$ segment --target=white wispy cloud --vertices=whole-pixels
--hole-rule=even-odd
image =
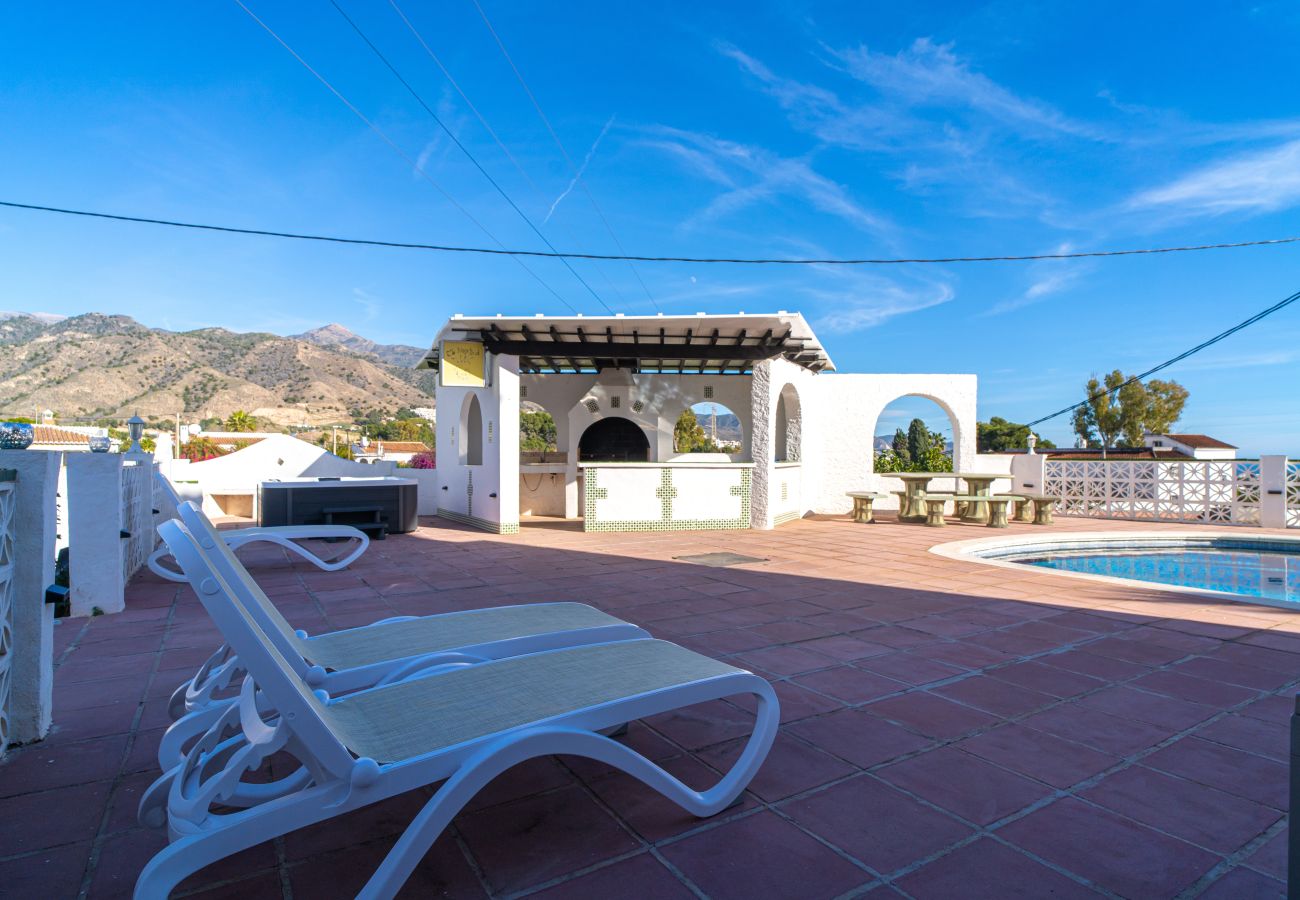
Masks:
[[[688,227],[734,214],[758,203],[782,197],[789,198],[841,219],[864,230],[880,234],[892,231],[892,225],[883,217],[855,201],[844,186],[818,173],[807,159],[784,157],[760,147],[725,140],[709,135],[659,125],[649,130],[650,138],[642,142],[645,146],[664,152],[695,175],[725,188],[687,222]]]
[[[911,46],[893,55],[870,51],[866,46],[840,51],[826,49],[841,61],[850,75],[876,89],[886,97],[914,107],[963,107],[1023,130],[1058,133],[1094,140],[1103,140],[1107,137],[1097,126],[1068,117],[1045,102],[1021,96],[974,69],[953,51],[954,44],[938,44],[925,36],[914,41]]]
[[[1300,140],[1294,140],[1266,150],[1237,155],[1202,167],[1168,184],[1143,191],[1131,198],[1126,205],[1131,209],[1161,210],[1195,216],[1211,216],[1232,213],[1266,213],[1290,208],[1300,203]]]
[[[364,317],[366,321],[373,321],[378,317],[382,310],[382,304],[381,300],[363,289],[354,287],[352,292],[353,296],[353,301],[361,306],[364,312]]]
[[[1075,287],[1092,267],[1089,263],[1077,260],[1043,260],[1030,264],[1028,272],[1028,286],[1017,296],[1000,301],[982,314],[986,316],[995,316],[1021,309],[1040,302],[1051,296],[1065,292]],[[1068,242],[1057,245],[1051,252],[1056,253],[1070,253],[1076,248]]]
[[[615,121],[615,117],[611,116],[604,125],[586,154],[574,175],[566,187],[552,203],[543,221],[543,225],[550,220],[559,205],[573,190],[583,176],[601,142],[608,132]]]
[[[1243,354],[1198,358],[1178,363],[1177,372],[1233,370],[1238,369],[1289,365],[1300,361],[1300,351],[1274,350]]]
[[[820,307],[829,310],[816,318],[816,330],[832,333],[851,333],[878,326],[893,318],[947,303],[956,296],[952,285],[945,281],[927,280],[909,284],[869,273],[828,269],[823,271],[831,280],[827,285],[804,287],[801,292],[816,301]]]

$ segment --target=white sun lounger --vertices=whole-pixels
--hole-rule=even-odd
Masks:
[[[186,501],[176,508],[190,536],[201,545],[250,615],[300,678],[335,695],[401,679],[436,666],[471,664],[569,646],[648,638],[646,631],[587,605],[571,602],[529,604],[469,610],[420,617],[406,616],[314,636],[293,629],[224,542],[221,535],[195,504]],[[159,762],[164,771],[180,761],[182,748],[216,721],[221,709],[235,698],[217,696],[238,683],[246,671],[229,645],[223,645],[172,696],[170,711],[176,720],[159,745]]]
[[[167,793],[149,791],[141,805],[141,821],[166,826],[171,843],[146,865],[134,887],[137,900],[161,900],[190,873],[259,843],[411,790],[443,782],[408,826],[358,896],[373,899],[393,896],[455,815],[493,777],[527,759],[556,754],[584,756],[623,770],[697,816],[715,815],[731,804],[754,776],[769,751],[779,723],[779,705],[771,687],[763,678],[664,641],[644,640],[576,647],[461,667],[336,698],[311,689],[241,603],[210,557],[177,521],[164,523],[159,530],[220,630],[247,668],[238,703],[231,705],[161,783]],[[747,745],[732,769],[708,790],[697,792],[631,749],[599,732],[621,723],[741,693],[757,699],[757,720]],[[233,811],[224,805],[242,776],[281,750],[295,755],[312,777],[268,801]],[[268,719],[261,710],[268,706],[279,712]]]
[[[363,531],[346,525],[294,525],[288,526],[240,528],[221,533],[221,537],[232,550],[253,543],[272,543],[296,554],[304,560],[325,571],[337,571],[345,568],[362,556],[369,547],[370,539]],[[185,582],[183,574],[163,564],[163,558],[170,555],[164,545],[151,554],[147,561],[148,569],[168,581]],[[327,559],[300,543],[307,540],[352,541],[343,551]],[[183,502],[171,482],[160,473],[155,473],[155,488],[164,492],[165,505],[179,509]]]

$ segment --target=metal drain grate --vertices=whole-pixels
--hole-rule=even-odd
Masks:
[[[714,552],[703,554],[673,557],[676,560],[713,567],[725,567],[744,564],[759,563],[769,561],[765,558],[758,558],[730,552]]]

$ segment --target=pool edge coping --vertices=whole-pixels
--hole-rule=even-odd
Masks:
[[[1115,531],[1053,532],[1049,534],[1019,534],[944,542],[930,547],[928,552],[950,559],[992,566],[1022,573],[1027,569],[1026,564],[978,555],[979,551],[995,549],[1011,550],[1018,546],[1036,547],[1046,543],[1125,541],[1152,541],[1174,543],[1181,539],[1215,540],[1219,539],[1273,541],[1293,545],[1300,551],[1300,536],[1273,533],[1245,536],[1241,528],[1217,528],[1208,530]],[[1289,602],[1208,589],[1164,584],[1114,576],[1068,571],[1044,567],[1036,567],[1041,574],[1077,579],[1158,593],[1170,592],[1200,596],[1230,602],[1235,606],[1252,605],[1300,612],[1300,606]]]

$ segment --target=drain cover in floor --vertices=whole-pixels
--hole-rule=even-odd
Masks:
[[[703,554],[673,557],[677,560],[713,567],[725,567],[742,564],[766,562],[768,559],[747,556],[731,552],[715,552]]]

